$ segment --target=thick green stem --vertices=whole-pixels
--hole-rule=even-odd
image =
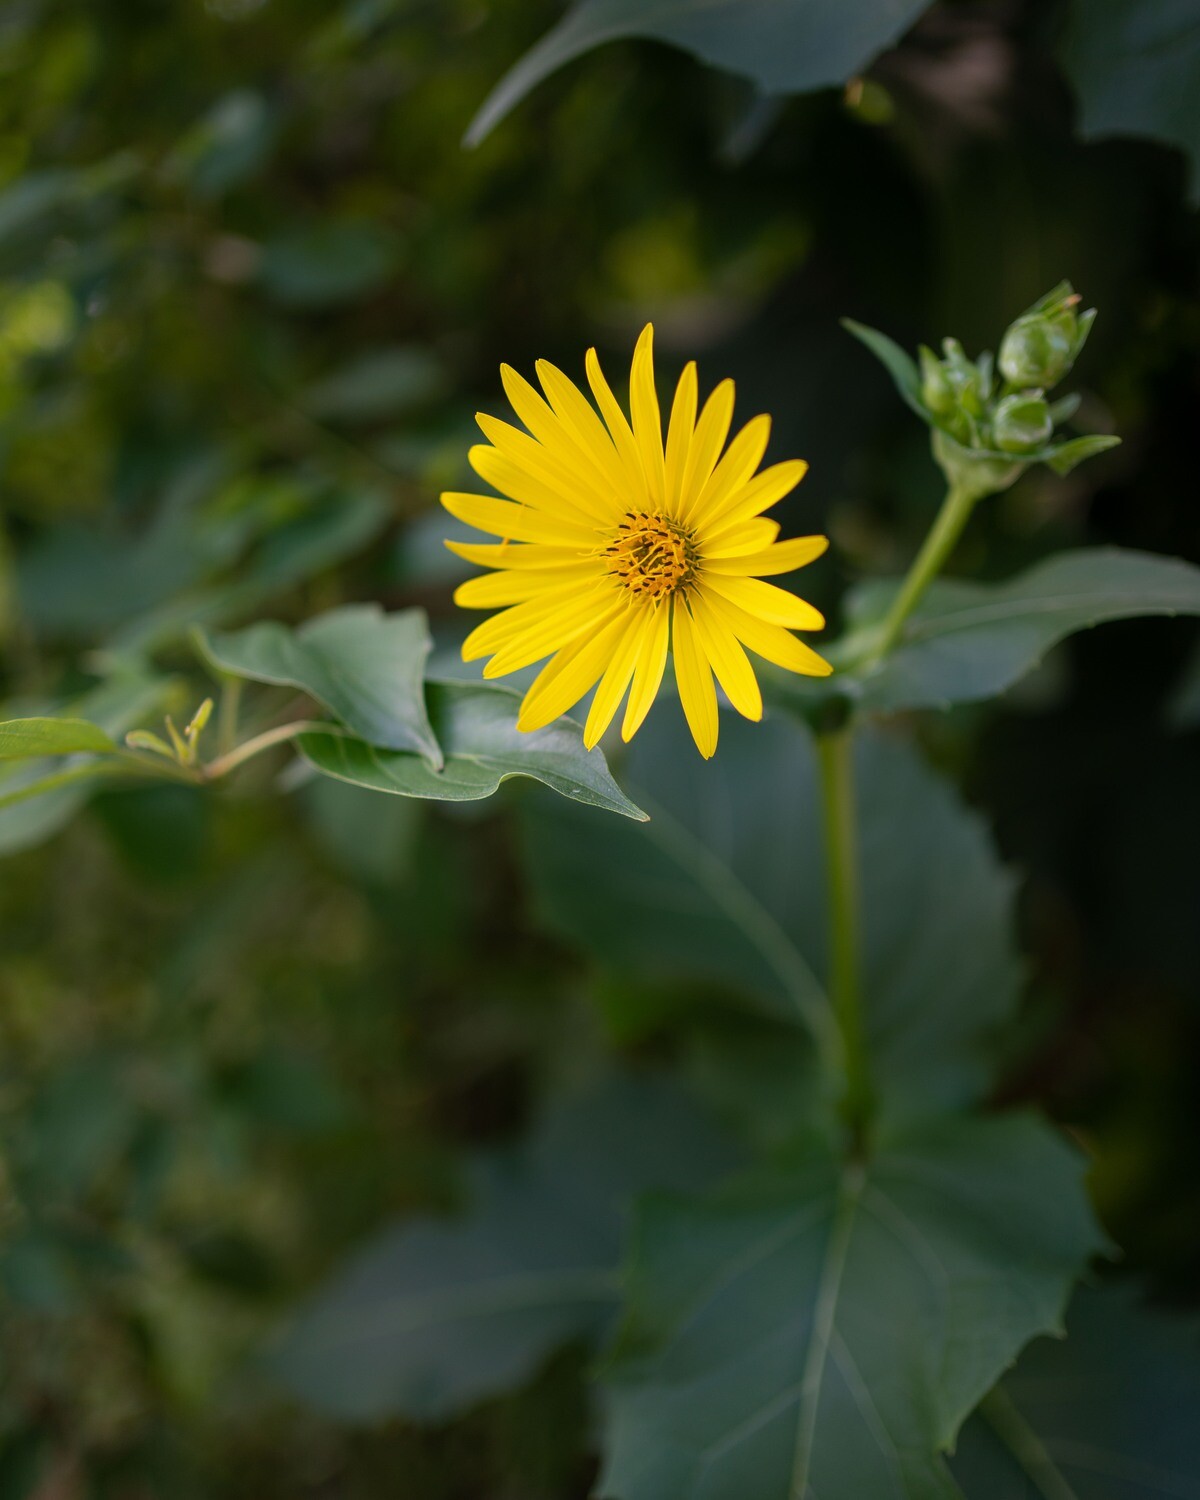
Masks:
[[[1035,1431],[1029,1425],[1005,1391],[998,1386],[985,1397],[979,1408],[981,1414],[1003,1442],[1046,1500],[1078,1500],[1076,1493],[1064,1477]]]
[[[830,949],[830,992],[841,1039],[844,1076],[843,1116],[857,1149],[863,1146],[873,1110],[874,1101],[863,1021],[861,993],[857,826],[853,768],[852,730],[845,728],[817,737],[825,828]]]
[[[899,639],[905,623],[920,601],[929,585],[941,570],[957,542],[980,495],[979,490],[952,486],[947,493],[941,509],[883,623],[880,635],[870,652],[871,663],[880,661],[893,650]]]

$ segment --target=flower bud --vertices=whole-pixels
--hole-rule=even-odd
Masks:
[[[927,346],[923,345],[919,348],[920,365],[922,377],[922,400],[929,411],[938,416],[946,416],[953,412],[957,403],[954,389],[942,364]]]
[[[1083,346],[1095,317],[1095,309],[1077,315],[1076,308],[1080,300],[1068,283],[1062,283],[1014,322],[1004,335],[999,352],[999,364],[1002,374],[1012,386],[1051,388],[1068,373]]]
[[[994,411],[992,424],[994,445],[999,451],[1016,454],[1035,452],[1046,445],[1053,435],[1054,425],[1049,406],[1040,390],[1029,390],[1010,395],[999,402]]]

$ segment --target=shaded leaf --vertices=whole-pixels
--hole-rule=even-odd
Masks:
[[[404,413],[442,395],[445,389],[445,371],[431,352],[415,346],[399,346],[371,351],[329,374],[305,392],[302,399],[306,410],[319,419],[370,422]]]
[[[843,83],[896,41],[925,8],[928,0],[861,0],[851,7],[842,0],[581,0],[505,75],[478,111],[466,135],[467,144],[477,144],[537,84],[568,62],[604,43],[632,37],[655,39],[679,46],[710,64],[750,78],[763,93],[797,93]]]
[[[849,319],[842,319],[842,326],[868,348],[885,367],[892,379],[897,391],[908,406],[927,423],[932,419],[921,398],[921,376],[916,363],[903,348],[883,333]]]
[[[400,1223],[373,1243],[324,1290],[281,1339],[270,1360],[277,1376],[311,1404],[346,1417],[372,1420],[395,1412],[422,1419],[442,1418],[526,1379],[553,1350],[572,1339],[596,1340],[611,1321],[618,1302],[617,1267],[627,1206],[634,1193],[651,1186],[696,1187],[736,1164],[728,1141],[679,1094],[662,1084],[629,1076],[610,1078],[600,1087],[550,1110],[520,1149],[478,1157],[472,1166],[467,1207],[459,1218],[422,1218]]]
[[[1049,467],[1058,475],[1065,476],[1087,459],[1118,446],[1121,440],[1117,436],[1096,434],[1080,436],[1058,445],[1046,461]]]
[[[365,219],[322,220],[314,226],[278,236],[265,246],[260,269],[262,284],[270,296],[283,305],[305,309],[321,309],[350,302],[378,291],[390,279],[398,264],[399,246],[395,236],[385,228]]]
[[[355,605],[331,611],[294,630],[279,623],[263,622],[234,633],[198,637],[202,649],[216,667],[235,676],[301,689],[331,711],[347,728],[370,744],[394,750],[415,750],[440,769],[443,757],[429,723],[424,696],[424,668],[431,646],[426,615],[420,608],[387,615],[376,605]]]
[[[719,984],[776,1017],[810,1028],[820,1045],[835,1047],[823,981],[826,970],[825,873],[817,773],[811,738],[805,729],[780,717],[755,726],[732,716],[722,727],[721,754],[709,764],[698,760],[682,726],[659,718],[642,729],[629,752],[627,781],[652,821],[636,831],[554,803],[524,810],[529,869],[542,915],[581,944],[606,968],[640,980],[704,988]],[[1010,933],[1014,881],[999,866],[983,826],[903,743],[864,733],[857,746],[867,1029],[886,1109],[899,1113],[930,1111],[973,1097],[985,1085],[985,1044],[1015,1004],[1021,974]]]
[[[87,720],[72,718],[51,718],[44,717],[12,720],[0,723],[0,760],[23,759],[32,756],[54,756],[88,752],[104,753],[115,751],[117,747],[106,732]]]
[[[597,1494],[627,1500],[794,1500],[798,1497],[870,1496],[872,1500],[950,1500],[959,1494],[942,1458],[969,1412],[1030,1337],[1057,1328],[1071,1282],[1099,1241],[1081,1184],[1081,1161],[1052,1131],[1030,1117],[945,1121],[884,1143],[868,1167],[814,1155],[794,1170],[721,1190],[701,1200],[650,1199],[635,1219],[627,1317],[613,1366],[608,1457]]]
[[[566,797],[641,820],[645,815],[623,794],[612,778],[601,750],[585,750],[580,727],[567,718],[534,733],[519,733],[515,723],[521,695],[500,686],[446,681],[428,683],[426,696],[433,733],[446,758],[442,770],[435,770],[420,756],[385,749],[339,733],[305,733],[297,742],[302,754],[317,771],[372,790],[407,796],[456,801],[478,800],[492,795],[506,778],[523,775],[542,782]]]

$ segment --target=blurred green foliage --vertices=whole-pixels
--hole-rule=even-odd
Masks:
[[[473,407],[498,404],[497,364],[551,356],[574,374],[588,343],[616,351],[653,314],[667,365],[698,355],[706,379],[735,373],[742,407],[774,413],[776,453],[812,462],[784,525],[833,533],[844,567],[824,569],[825,606],[836,612],[842,585],[906,562],[940,494],[923,436],[835,316],[863,317],[911,347],[953,331],[973,351],[1064,273],[1103,311],[1076,369],[1090,429],[1120,429],[1126,445],[1062,482],[1035,471],[981,513],[955,564],[983,586],[1082,541],[1200,557],[1193,429],[1200,390],[1200,238],[1174,100],[1195,98],[1196,54],[1174,49],[1161,110],[1121,108],[1120,78],[1085,69],[1122,52],[1121,19],[1162,5],[946,0],[849,90],[770,100],[668,48],[624,40],[589,55],[537,89],[472,152],[459,142],[495,82],[560,17],[556,5],[448,0],[10,0],[0,8],[0,641],[6,718],[78,704],[97,690],[92,667],[120,665],[122,692],[188,713],[200,687],[186,633],[368,601],[429,607],[444,660],[457,640],[435,491],[461,481]],[[294,1405],[263,1358],[290,1312],[393,1216],[447,1210],[469,1199],[468,1157],[518,1137],[546,1091],[604,1072],[614,1052],[644,1067],[673,1060],[754,1137],[778,1139],[776,1070],[795,1040],[651,973],[611,973],[520,866],[530,827],[500,808],[450,813],[324,781],[277,795],[269,770],[256,769],[220,797],[177,786],[108,791],[0,809],[0,1122],[0,1496],[4,1500],[216,1496],[530,1500],[586,1494],[596,1452],[581,1342],[562,1349],[519,1391],[438,1426],[342,1424]],[[1105,1226],[1162,1297],[1194,1299],[1200,1244],[1194,1063],[1199,1034],[1197,730],[1167,722],[1195,632],[1164,620],[1113,625],[1064,647],[996,707],[967,706],[921,731],[937,763],[963,783],[1022,876],[1021,918],[1032,981],[997,1096],[1040,1103],[1084,1134]],[[1081,142],[1073,91],[1056,58],[1063,40],[1089,128],[1166,136]]]

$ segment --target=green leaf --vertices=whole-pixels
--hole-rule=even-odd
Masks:
[[[928,424],[932,419],[921,397],[921,377],[917,365],[904,349],[883,333],[844,317],[841,325],[867,347],[886,368],[898,392],[909,407]]]
[[[1182,148],[1191,158],[1190,192],[1193,200],[1200,200],[1200,111],[1196,110],[1195,93],[1200,76],[1200,26],[1191,0],[1074,0],[1062,58],[1082,105],[1080,127],[1085,136],[1133,135],[1158,139]]]
[[[359,355],[353,362],[334,371],[303,393],[302,404],[310,414],[321,419],[350,422],[372,422],[402,414],[442,396],[445,392],[446,378],[443,366],[429,351],[418,347],[400,346],[392,348],[383,348]]]
[[[821,1046],[835,1047],[823,979],[826,969],[825,870],[815,756],[808,731],[782,717],[755,726],[730,715],[722,727],[720,754],[709,764],[698,759],[682,725],[659,717],[642,729],[629,751],[626,780],[652,820],[636,830],[557,804],[530,805],[523,813],[530,873],[541,916],[585,947],[605,969],[636,980],[691,987],[693,994],[721,985],[769,1014],[810,1029]],[[902,742],[864,733],[856,747],[863,898],[863,955],[868,1037],[886,1109],[898,1115],[932,1111],[975,1097],[986,1085],[985,1045],[1015,1005],[1021,975],[1010,935],[1014,881],[999,866],[984,827]]]
[[[419,1218],[400,1223],[371,1244],[323,1290],[281,1339],[270,1360],[279,1379],[314,1406],[347,1418],[376,1419],[393,1413],[438,1420],[525,1380],[553,1350],[572,1339],[598,1340],[619,1306],[617,1269],[627,1208],[634,1194],[648,1187],[696,1187],[735,1166],[737,1156],[724,1136],[679,1093],[649,1079],[616,1076],[547,1112],[526,1144],[513,1151],[477,1157],[471,1169],[467,1210],[457,1218]]]
[[[349,730],[370,744],[393,750],[415,751],[440,769],[442,754],[429,723],[424,696],[424,670],[431,644],[425,612],[417,608],[387,616],[377,605],[347,606],[317,617],[295,630],[274,622],[256,624],[238,632],[198,638],[204,652],[218,669],[250,680],[299,688],[331,711]]]
[[[89,752],[103,753],[116,751],[117,746],[106,732],[85,719],[37,717],[0,722],[0,760],[23,759],[32,756],[55,756]]]
[[[1121,438],[1111,435],[1085,435],[1070,440],[1056,447],[1046,460],[1048,466],[1058,475],[1065,476],[1086,459],[1119,446]]]
[[[265,248],[261,268],[262,285],[271,297],[286,307],[307,310],[323,309],[365,298],[379,291],[393,275],[398,264],[400,247],[395,235],[380,225],[364,219],[323,220],[309,227],[289,232],[272,239]]]
[[[951,1447],[962,1421],[1031,1337],[1058,1327],[1070,1284],[1088,1253],[1101,1247],[1081,1183],[1081,1162],[1057,1135],[1030,1116],[943,1121],[884,1143],[868,1167],[814,1154],[796,1168],[692,1200],[650,1199],[636,1215],[625,1326],[611,1372],[610,1439],[598,1495],[628,1500],[789,1500],[811,1496],[922,1500],[959,1495],[940,1454]]]
[[[906,625],[899,647],[873,671],[839,673],[832,681],[842,692],[852,694],[863,709],[890,711],[950,705],[996,697],[1032,669],[1051,647],[1075,632],[1109,620],[1156,615],[1200,615],[1200,569],[1174,558],[1116,549],[1087,549],[1052,557],[1002,585],[943,580],[936,582]],[[867,644],[874,624],[883,618],[899,584],[871,583],[856,591],[847,605],[851,622]]]
[[[951,1467],[969,1500],[1169,1500],[1200,1500],[1200,1328],[1193,1316],[1172,1316],[1143,1306],[1135,1287],[1117,1285],[1100,1290],[1081,1288],[1070,1306],[1065,1341],[1036,1341],[964,1430]]]
[[[520,695],[499,685],[430,681],[425,692],[434,735],[446,756],[443,770],[435,770],[420,756],[384,749],[354,737],[333,733],[306,733],[296,742],[302,754],[317,771],[372,790],[406,796],[455,801],[479,800],[495,793],[502,781],[518,775],[541,781],[564,796],[635,819],[646,817],[621,791],[612,778],[601,750],[585,750],[580,726],[567,718],[534,733],[522,733],[515,728]]]
[[[0,854],[7,854],[43,841],[67,823],[87,800],[92,786],[109,768],[106,762],[89,758],[65,767],[54,759],[40,758],[0,768]],[[114,741],[160,706],[168,686],[168,680],[131,672],[111,677],[68,707]]]
[[[863,70],[878,53],[894,43],[925,8],[928,0],[859,0],[852,6],[841,0],[581,0],[509,71],[487,98],[466,132],[466,144],[477,145],[506,114],[545,78],[570,61],[604,43],[633,37],[661,40],[687,50],[705,62],[751,79],[764,94],[797,93],[840,84]]]

